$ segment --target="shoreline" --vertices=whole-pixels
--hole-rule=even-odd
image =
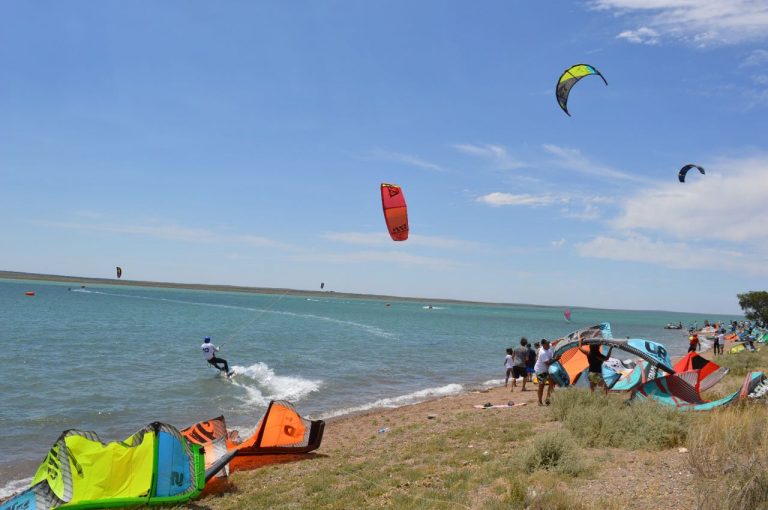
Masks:
[[[655,309],[636,309],[602,308],[591,306],[567,305],[547,305],[527,303],[499,302],[455,299],[450,298],[400,296],[317,290],[259,287],[235,285],[147,281],[139,280],[127,280],[112,278],[85,277],[0,270],[0,280],[20,280],[54,282],[61,283],[105,285],[170,289],[200,290],[222,292],[233,292],[257,294],[283,294],[304,297],[325,297],[409,302],[472,305],[495,307],[514,307],[561,310],[565,308],[584,311],[606,311],[652,313],[663,313],[683,315],[710,316],[737,316],[741,313],[705,312],[691,312]]]

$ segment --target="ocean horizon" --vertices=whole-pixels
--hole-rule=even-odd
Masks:
[[[522,335],[532,340],[561,337],[573,330],[609,321],[615,338],[644,338],[664,343],[673,356],[683,354],[688,346],[684,332],[662,328],[667,324],[742,319],[738,316],[656,311],[610,310],[570,307],[571,321],[565,321],[561,306],[522,305],[285,290],[277,293],[86,283],[84,288],[70,281],[4,279],[0,281],[0,328],[10,352],[0,362],[0,382],[5,398],[0,424],[5,432],[0,439],[0,499],[26,483],[60,433],[70,428],[96,431],[104,440],[121,440],[151,421],[164,421],[179,428],[223,414],[229,426],[245,433],[253,429],[271,399],[292,401],[302,415],[324,419],[377,408],[396,407],[469,390],[503,384],[505,348],[518,345]],[[211,336],[237,374],[229,381],[204,361],[199,348],[204,336]]]

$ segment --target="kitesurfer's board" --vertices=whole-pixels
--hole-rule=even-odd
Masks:
[[[512,405],[506,404],[498,404],[489,406],[485,405],[480,405],[480,404],[472,406],[475,408],[481,409],[496,408],[509,408],[523,406],[527,404],[526,402],[522,402],[520,403],[516,403]]]

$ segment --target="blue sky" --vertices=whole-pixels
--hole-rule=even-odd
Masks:
[[[765,289],[768,275],[768,146],[768,1],[696,0],[495,1],[149,2],[28,2],[8,0],[0,8],[0,269],[111,278],[119,264],[127,279],[318,289],[321,281],[335,291],[558,305],[738,313],[737,292]],[[401,184],[409,207],[410,239],[394,243],[386,233],[379,196],[380,182]],[[567,117],[558,107],[553,90],[561,71],[575,63],[590,63],[602,72],[609,84],[589,76],[573,88]],[[676,171],[686,163],[699,163],[708,171],[679,184]]]

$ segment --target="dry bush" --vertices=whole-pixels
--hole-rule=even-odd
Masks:
[[[709,414],[692,428],[688,438],[690,467],[695,474],[701,497],[699,504],[701,509],[735,509],[768,509],[768,421],[768,406],[761,403],[746,403],[715,411]]]

